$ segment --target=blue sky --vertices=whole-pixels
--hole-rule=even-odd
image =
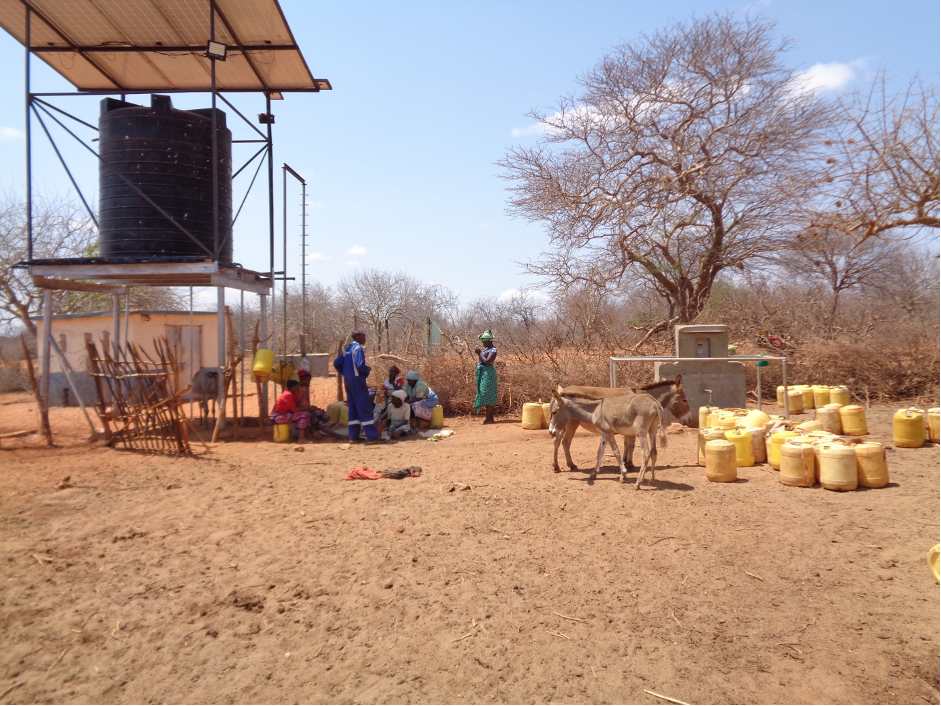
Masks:
[[[531,283],[516,263],[537,257],[548,243],[540,226],[509,217],[505,212],[506,186],[495,164],[511,145],[533,143],[529,110],[551,108],[558,97],[576,89],[576,79],[616,45],[676,21],[716,11],[750,11],[778,24],[779,31],[797,42],[786,58],[792,67],[808,71],[831,91],[853,90],[882,68],[901,85],[918,73],[927,83],[938,84],[940,8],[937,0],[890,2],[827,0],[769,0],[748,5],[710,1],[618,2],[497,1],[455,2],[324,2],[281,0],[281,6],[314,75],[331,79],[333,92],[286,95],[286,101],[274,102],[275,128],[277,263],[281,266],[281,164],[287,162],[308,181],[309,280],[331,285],[357,267],[401,270],[419,279],[446,284],[468,302],[478,297],[503,295]],[[0,44],[5,99],[0,105],[0,191],[23,194],[23,48],[3,32]],[[267,212],[263,170],[236,226],[235,259],[251,269],[267,270]],[[35,189],[49,195],[67,196],[72,188],[38,128],[34,129]],[[300,185],[288,181],[289,276],[300,274]],[[64,138],[59,141],[86,194],[95,195],[96,165]],[[33,90],[63,90],[69,84],[35,60]],[[79,98],[57,103],[93,123],[97,115],[97,99]],[[264,111],[261,97],[232,99],[249,116]],[[176,107],[208,107],[209,95],[173,97]],[[251,174],[235,181],[239,201]]]

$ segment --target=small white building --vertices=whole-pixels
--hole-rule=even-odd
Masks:
[[[129,340],[150,355],[155,355],[154,339],[164,336],[174,350],[181,367],[183,381],[190,379],[193,373],[203,367],[214,367],[218,365],[218,333],[216,312],[194,312],[192,330],[189,311],[132,311],[120,314],[120,341]],[[89,364],[84,335],[90,334],[100,353],[105,346],[111,351],[113,332],[113,313],[109,312],[53,316],[51,329],[53,337],[78,378],[77,382],[87,395],[85,402],[95,402],[94,388],[89,375]],[[75,397],[56,354],[50,355],[50,405],[75,405]],[[37,340],[42,341],[45,334],[43,318],[36,317]]]

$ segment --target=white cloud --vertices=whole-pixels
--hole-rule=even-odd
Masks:
[[[366,248],[362,246],[354,246],[346,250],[346,254],[352,256],[362,256],[367,254]]]
[[[515,138],[530,137],[539,137],[547,133],[549,130],[548,126],[541,122],[539,123],[535,123],[524,128],[511,128],[511,136]]]
[[[11,140],[21,140],[25,139],[25,133],[17,129],[8,127],[0,127],[0,141]]]
[[[529,300],[535,303],[543,303],[549,300],[549,296],[538,290],[529,290],[524,292],[516,288],[512,288],[502,292],[497,298],[498,301],[508,301],[512,299],[521,297],[524,299]]]
[[[313,252],[307,255],[307,259],[309,262],[322,261],[328,261],[332,260],[332,258],[321,253],[317,252]]]
[[[852,82],[864,68],[866,64],[864,60],[860,59],[854,61],[842,63],[841,62],[821,63],[816,64],[798,75],[796,79],[803,90],[815,91],[820,90],[833,90],[842,88]]]

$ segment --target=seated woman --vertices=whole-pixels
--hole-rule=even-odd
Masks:
[[[406,393],[402,390],[396,390],[390,394],[390,403],[383,414],[383,418],[388,421],[388,431],[390,438],[397,439],[412,434],[412,430],[410,425],[411,409],[409,405],[405,403]]]
[[[306,429],[311,426],[311,413],[308,405],[303,404],[304,394],[304,387],[296,380],[288,380],[286,387],[276,401],[270,416],[271,424],[292,424],[298,429],[299,435],[298,442],[302,444],[306,442],[305,437]]]
[[[413,416],[417,419],[426,423],[430,421],[433,411],[438,402],[438,397],[425,382],[421,380],[418,371],[410,371],[407,375],[403,390],[407,394],[406,401],[410,406]]]

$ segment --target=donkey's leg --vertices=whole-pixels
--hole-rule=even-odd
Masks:
[[[566,426],[562,434],[562,443],[568,468],[573,471],[578,469],[577,465],[573,462],[570,452],[570,448],[572,440],[580,424],[575,420],[570,420]]]
[[[603,459],[605,446],[607,440],[605,434],[602,432],[597,457],[596,464],[589,477],[589,482],[592,483],[595,479]]]
[[[634,442],[638,440],[632,434],[624,434],[624,461],[628,468],[637,468],[634,465]]]
[[[626,483],[627,468],[626,467],[624,461],[617,444],[614,434],[612,433],[609,442],[613,450],[614,454],[619,466],[620,472],[619,483]]]
[[[641,448],[642,458],[642,465],[634,486],[635,491],[639,488],[642,482],[648,467],[650,454],[647,437],[645,433],[639,433],[637,436]]]
[[[624,439],[624,457],[627,468],[634,468],[633,459],[633,455],[635,443],[635,437],[630,434],[625,434]]]
[[[655,474],[657,455],[657,442],[656,440],[658,428],[661,422],[658,420],[655,424],[650,427],[649,433],[650,455],[649,466],[650,464],[651,484],[655,484]]]

